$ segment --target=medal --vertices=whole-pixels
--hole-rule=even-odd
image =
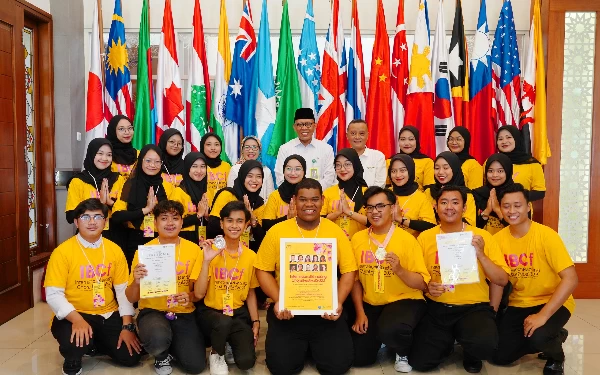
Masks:
[[[375,256],[378,261],[383,261],[385,258],[387,254],[387,253],[384,247],[378,247],[377,251],[375,252]]]
[[[226,245],[226,243],[224,237],[221,235],[219,235],[215,237],[214,242],[215,247],[219,250],[221,250],[225,249]]]

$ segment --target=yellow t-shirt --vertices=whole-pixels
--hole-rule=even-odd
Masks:
[[[135,161],[132,165],[118,164],[113,161],[111,165],[111,171],[120,173],[123,176],[127,178],[133,170],[135,165]],[[136,149],[136,159],[139,155],[140,151]]]
[[[434,297],[428,294],[428,298],[441,303],[457,305],[465,305],[489,302],[489,287],[486,281],[486,276],[481,266],[478,261],[479,283],[473,284],[464,284],[456,285],[453,292],[445,292],[439,297]],[[423,251],[426,266],[431,276],[431,281],[440,283],[441,279],[436,236],[442,232],[440,226],[437,226],[421,233],[417,240]],[[475,235],[479,235],[483,237],[485,243],[484,252],[491,261],[509,273],[511,271],[504,261],[501,250],[491,234],[481,229],[472,226],[466,225],[464,231],[471,231]]]
[[[264,238],[257,254],[257,259],[254,266],[257,269],[269,272],[275,271],[276,279],[279,284],[280,264],[280,238],[307,238],[337,238],[337,260],[340,273],[343,274],[356,271],[357,267],[351,244],[344,232],[333,222],[325,218],[321,218],[320,226],[310,231],[302,229],[299,230],[295,219],[290,219],[277,224],[270,229]]]
[[[491,234],[494,235],[500,231],[505,228],[505,227],[498,218],[493,216],[489,216],[489,218],[484,228],[482,228]]]
[[[176,262],[177,284],[177,293],[185,292],[189,293],[193,293],[193,284],[190,280],[190,276],[195,265],[199,260],[201,263],[201,252],[199,246],[187,240],[180,238],[180,245],[176,247],[175,254]],[[165,312],[184,313],[192,313],[195,309],[194,304],[190,302],[185,306],[176,305],[169,308],[167,306],[167,301],[168,297],[157,297],[140,299],[138,303],[139,309],[149,308]],[[135,282],[133,271],[139,262],[138,255],[138,251],[136,250],[131,267],[132,272],[129,276],[129,285]],[[155,238],[147,243],[146,246],[155,245],[159,245],[159,239]]]
[[[424,190],[424,186],[435,184],[434,173],[434,164],[433,160],[429,158],[423,159],[413,159],[415,166],[415,181],[419,185],[419,189],[422,191]],[[388,171],[392,159],[386,159],[386,167]],[[386,185],[391,185],[391,180],[390,182],[389,176],[386,180]]]
[[[69,186],[66,203],[65,212],[72,211],[83,201],[90,198],[101,198],[95,187],[78,179],[73,179]],[[124,176],[119,176],[113,185],[110,192],[110,197],[115,200],[116,200],[119,195],[126,180]],[[110,219],[112,213],[110,209],[108,215]],[[101,185],[101,181],[99,181],[99,188]]]
[[[279,191],[275,190],[270,194],[268,199],[266,203],[263,217],[264,219],[273,220],[283,217],[287,216],[289,208],[289,204],[285,203],[281,198]]]
[[[375,283],[374,276],[377,269],[377,260],[375,256],[378,247],[369,237],[368,230],[366,229],[355,234],[351,241],[355,257],[359,267],[358,278],[363,288],[363,301],[376,306],[388,304],[403,299],[424,299],[422,291],[408,287],[393,271],[387,262],[383,262],[380,267],[384,270],[384,293],[375,292]],[[386,248],[387,252],[392,252],[397,255],[403,268],[409,271],[421,274],[426,284],[430,279],[423,257],[423,253],[417,241],[413,236],[399,228],[395,228],[394,232]],[[387,234],[377,235],[371,234],[379,243],[383,243]]]
[[[204,300],[205,305],[211,308],[219,310],[223,310],[223,296],[228,289],[233,298],[233,309],[237,309],[243,306],[247,298],[249,290],[259,286],[255,273],[254,265],[257,255],[251,250],[245,246],[242,246],[242,256],[232,255],[228,252],[224,251],[212,260],[209,266],[208,281],[207,291]],[[203,264],[203,252],[201,251],[198,259],[192,271],[190,279],[196,281],[201,273]]]
[[[180,174],[172,174],[170,175],[166,173],[162,173],[161,175],[162,177],[164,182],[166,182],[170,183],[176,187],[178,187],[182,181],[184,177]]]
[[[182,204],[184,208],[183,219],[191,215],[197,215],[197,206],[193,202],[191,198],[181,187],[176,187],[169,198]],[[182,231],[194,231],[196,227],[192,226],[182,228]],[[207,191],[207,196],[209,207],[212,203],[212,197],[208,195]]]
[[[560,236],[553,229],[533,221],[529,231],[524,237],[517,239],[513,237],[508,227],[497,233],[494,237],[504,255],[505,260],[511,271],[509,279],[513,286],[513,290],[509,298],[509,306],[522,307],[531,307],[546,304],[551,298],[561,280],[558,273],[574,265],[572,260]],[[575,307],[575,302],[572,294],[563,305],[573,314]]]
[[[467,221],[469,225],[476,226],[476,220],[477,210],[474,198],[472,193],[467,193],[466,211],[464,212],[463,216]],[[427,189],[424,193],[429,200],[431,205],[433,206],[437,205],[435,199],[432,197],[430,189]]]
[[[211,196],[215,196],[217,191],[227,186],[227,180],[231,167],[231,165],[226,162],[222,161],[220,165],[216,168],[211,168],[207,166],[207,189]]]
[[[325,216],[335,211],[340,206],[340,189],[337,184],[326,189],[323,194],[324,196],[324,202],[320,215]],[[335,224],[339,226],[347,235],[351,239],[354,234],[366,228],[365,226],[345,215],[342,215],[335,220]],[[352,210],[354,207],[354,203],[348,195],[352,196],[355,192],[345,192],[347,202]],[[366,211],[364,205],[363,206],[358,212],[358,213],[366,216]],[[344,220],[347,220],[348,225],[347,229],[342,226]],[[366,191],[367,187],[362,187],[362,192]]]
[[[546,185],[545,176],[542,167],[539,163],[533,163],[531,164],[517,164],[513,165],[513,179],[515,183],[519,183],[523,185],[525,189],[531,190],[542,191],[546,191]]]
[[[397,205],[402,208],[405,217],[411,220],[419,220],[429,222],[433,224],[436,224],[435,214],[430,200],[424,193],[418,190],[408,196],[397,196]],[[418,236],[419,232],[409,228],[405,228],[404,230],[416,237]]]
[[[122,188],[119,192],[117,199],[114,204],[112,210],[113,213],[120,211],[127,211],[127,202],[121,200],[121,196]],[[172,194],[173,194],[174,188],[173,184],[163,182],[161,186],[165,191],[168,200],[170,199]],[[129,228],[143,230],[143,220],[140,228],[134,228],[132,224],[128,223]],[[156,233],[156,227],[155,229]]]
[[[64,242],[53,251],[48,263],[44,285],[46,287],[64,288],[67,301],[72,304],[79,313],[100,315],[118,310],[118,304],[113,291],[113,286],[127,283],[128,266],[123,252],[115,243],[103,238],[103,245],[96,249],[81,247],[75,235]],[[93,285],[99,278],[104,284],[105,305],[95,308],[93,300]]]
[[[470,189],[475,189],[481,187],[483,184],[484,173],[483,168],[476,159],[468,159],[463,163],[461,167],[464,177],[466,186]]]
[[[220,218],[220,213],[224,206],[228,203],[234,201],[238,201],[237,197],[229,191],[222,191],[218,196],[214,203],[210,212],[210,216],[214,216]],[[257,219],[262,226],[262,221],[264,214],[265,208],[265,204],[264,204],[259,208],[252,210]]]

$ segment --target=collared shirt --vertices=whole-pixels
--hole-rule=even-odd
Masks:
[[[385,187],[385,184],[387,176],[386,160],[384,154],[380,151],[368,148],[365,148],[364,153],[359,157],[364,170],[363,176],[369,187],[374,186]]]
[[[302,156],[306,161],[307,166],[306,177],[318,180],[322,184],[323,191],[336,183],[336,176],[334,166],[334,158],[333,149],[326,142],[312,138],[310,145],[305,146],[300,142],[299,138],[295,138],[280,147],[278,153],[275,168],[276,180],[278,187],[284,182],[283,163],[288,156],[295,154]]]
[[[100,247],[102,244],[102,236],[100,236],[98,240],[96,242],[92,243],[87,241],[82,237],[80,233],[78,233],[77,236],[77,238],[81,244],[84,248],[92,248],[96,249]]]

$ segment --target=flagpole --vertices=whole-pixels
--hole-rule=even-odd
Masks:
[[[101,56],[106,53],[105,52],[105,48],[103,38],[103,28],[102,5],[102,0],[97,0],[98,11],[98,15],[99,34],[98,36],[99,40],[100,52],[100,56]],[[104,65],[106,56],[102,59],[102,65],[101,69],[103,89],[104,91],[105,77],[105,67]]]

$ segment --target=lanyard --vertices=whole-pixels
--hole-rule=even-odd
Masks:
[[[372,233],[373,231],[371,227],[368,231],[369,241],[369,250],[373,256],[377,259],[378,263],[378,268],[385,257],[385,249],[390,241],[395,229],[393,224],[388,231],[388,232],[382,245],[379,241],[372,237]],[[371,241],[374,242],[378,249],[374,255],[371,249]]]
[[[319,231],[321,222],[321,220],[319,217],[319,223],[317,228],[315,237],[313,238],[317,238],[318,236]],[[296,222],[298,230],[302,237],[303,238],[305,238],[304,235],[300,229],[299,225],[298,224],[297,219],[296,217]]]
[[[461,232],[464,232],[465,228],[465,224],[463,221],[462,226]],[[446,233],[442,231],[442,228],[440,223],[440,234],[446,234]]]
[[[100,276],[96,269],[90,261],[83,247],[78,239],[76,239],[77,242],[81,250],[89,265],[93,268],[94,272],[94,278],[98,284],[99,282],[100,284]],[[102,244],[103,258],[102,265],[105,265],[105,251],[103,239],[102,240]]]
[[[88,173],[92,178],[94,182],[94,186],[96,189],[98,196],[99,197],[100,197],[100,193],[97,185],[97,182],[94,176],[88,171],[87,171]]]
[[[412,197],[416,192],[416,191],[414,192],[410,195],[409,195],[407,200],[404,203],[401,208],[401,211],[404,212],[404,208],[408,202],[409,202]]]
[[[238,251],[238,256],[234,268],[237,268],[241,257],[243,252],[242,246],[240,241]],[[226,293],[229,294],[229,290],[233,277],[233,272],[231,272],[229,278],[226,288]],[[224,259],[224,264],[226,270],[227,268],[227,257],[225,253],[226,249],[225,248],[222,254]]]

